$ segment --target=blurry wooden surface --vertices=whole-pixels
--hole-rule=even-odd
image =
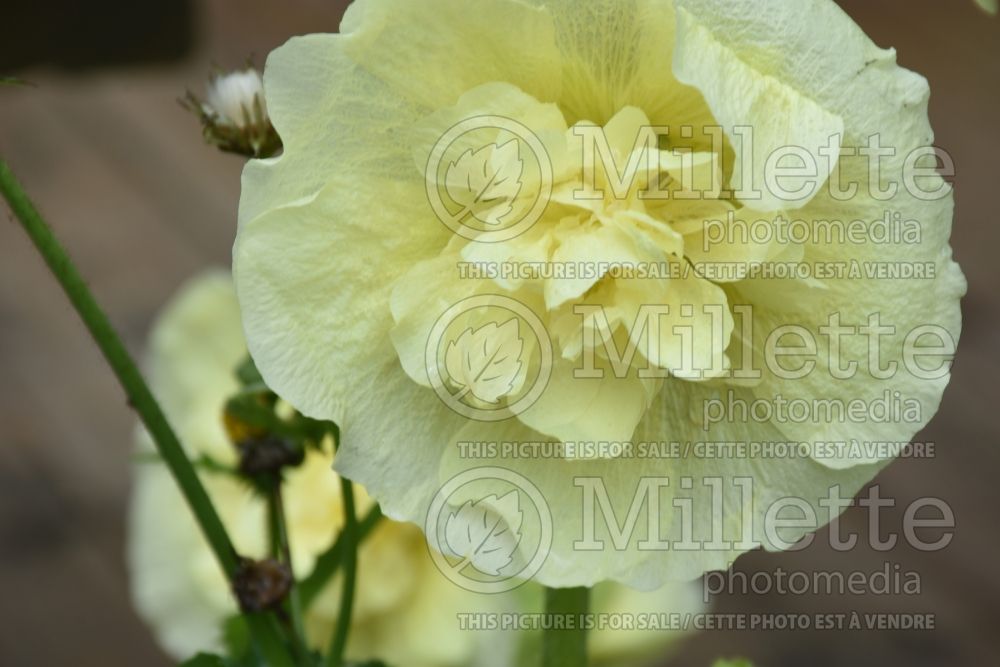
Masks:
[[[719,611],[909,611],[937,613],[938,629],[932,632],[798,633],[715,632],[691,635],[667,665],[707,665],[721,653],[748,655],[763,665],[997,665],[1000,648],[1000,578],[996,521],[1000,498],[996,377],[1000,368],[1000,307],[995,159],[1000,149],[1000,22],[986,18],[965,1],[847,0],[841,3],[880,45],[897,47],[901,62],[931,79],[932,117],[940,145],[952,152],[958,166],[957,209],[953,245],[970,282],[960,356],[940,413],[921,438],[937,442],[937,459],[899,461],[878,478],[884,494],[898,501],[887,520],[898,527],[905,504],[920,496],[939,496],[953,505],[959,524],[952,546],[934,555],[896,549],[887,558],[922,575],[922,595],[855,598],[730,596],[716,601]],[[174,102],[186,87],[199,88],[210,64],[237,65],[251,52],[262,56],[293,34],[336,30],[343,3],[322,1],[208,0],[197,4],[198,49],[180,66],[103,71],[69,77],[56,71],[32,70],[20,73],[40,84],[39,88],[0,91],[0,149],[53,224],[133,350],[140,354],[152,316],[180,283],[203,267],[227,264],[234,231],[241,161],[204,147],[195,121]],[[130,609],[122,555],[133,418],[116,383],[72,311],[17,226],[5,218],[0,223],[0,565],[0,665],[155,666],[168,664]],[[749,555],[737,564],[741,570],[880,570],[887,556],[859,549],[843,555],[813,547],[799,554]],[[852,509],[842,522],[851,530],[865,529],[865,515]]]

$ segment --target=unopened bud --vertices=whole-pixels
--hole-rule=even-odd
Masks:
[[[243,70],[213,75],[207,87],[207,99],[203,102],[190,92],[182,103],[187,108],[197,114],[202,122],[205,139],[222,150],[254,157],[266,157],[276,154],[281,147],[281,141],[270,121],[263,92],[263,83],[260,73],[251,66]]]

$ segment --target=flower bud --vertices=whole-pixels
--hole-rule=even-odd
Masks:
[[[248,67],[242,70],[212,75],[207,87],[206,100],[202,101],[189,91],[181,104],[198,115],[202,123],[206,141],[224,151],[254,157],[269,157],[281,149],[281,141],[271,123],[267,111],[261,75],[254,67]]]
[[[209,84],[207,92],[207,106],[210,111],[215,113],[218,123],[244,128],[256,123],[268,122],[267,108],[263,98],[263,82],[258,70],[252,68],[213,77]]]

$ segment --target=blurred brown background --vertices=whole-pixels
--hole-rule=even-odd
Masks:
[[[0,153],[11,164],[57,230],[134,352],[140,353],[152,316],[180,283],[206,265],[227,265],[234,230],[241,161],[204,147],[196,121],[175,104],[187,86],[199,91],[210,65],[239,66],[250,53],[262,57],[293,34],[336,30],[345,3],[331,0],[48,1],[4,1],[0,7],[0,74],[15,74],[39,84],[36,88],[0,88]],[[749,554],[736,565],[742,571],[881,570],[886,560],[921,574],[923,591],[917,596],[728,596],[715,600],[718,611],[817,612],[935,612],[935,631],[863,632],[714,632],[691,635],[666,665],[706,665],[723,653],[746,655],[761,665],[988,665],[1000,662],[1000,539],[995,528],[1000,496],[996,377],[1000,368],[1000,305],[995,161],[1000,145],[1000,21],[986,17],[968,0],[841,0],[841,4],[880,45],[897,47],[901,64],[928,76],[933,93],[931,113],[938,144],[952,153],[958,166],[956,219],[952,244],[970,282],[961,352],[940,414],[920,439],[936,442],[937,459],[897,461],[875,481],[898,504],[885,518],[898,528],[904,506],[922,495],[946,499],[959,522],[954,542],[940,553],[927,554],[900,548],[883,555],[861,548],[842,555],[818,545],[796,554]],[[133,416],[93,344],[17,225],[4,218],[0,225],[0,610],[0,665],[153,666],[168,664],[130,608],[122,554]],[[851,531],[866,530],[866,515],[855,507],[841,521]]]

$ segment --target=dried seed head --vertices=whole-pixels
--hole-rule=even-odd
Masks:
[[[280,606],[290,590],[293,581],[291,572],[288,566],[273,559],[258,561],[243,559],[233,581],[233,591],[243,612],[258,612],[274,609]]]
[[[283,467],[292,467],[300,465],[304,459],[304,452],[302,448],[292,441],[273,435],[265,435],[243,440],[236,444],[240,456],[239,471],[245,475],[252,477],[268,474],[279,475]]]

